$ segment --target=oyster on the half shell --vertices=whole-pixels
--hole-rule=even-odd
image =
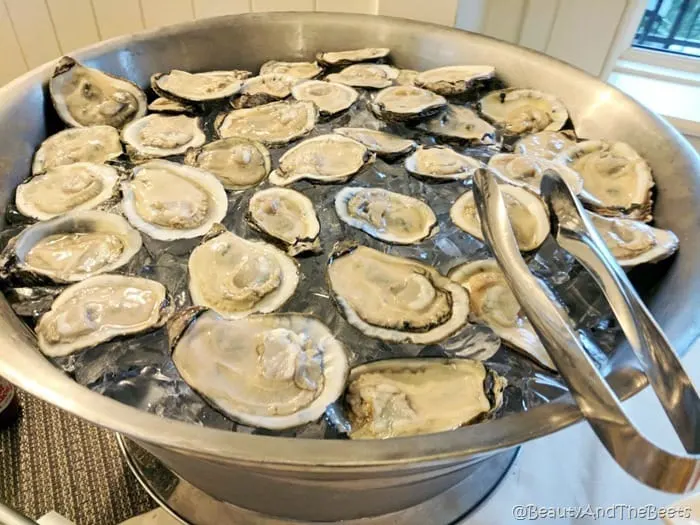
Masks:
[[[398,77],[399,71],[395,68],[391,66],[382,64],[354,64],[345,68],[338,73],[329,74],[324,78],[328,81],[342,84],[353,87],[381,89],[392,85],[394,80]]]
[[[127,151],[131,157],[138,159],[155,158],[183,154],[190,148],[199,147],[205,143],[206,137],[202,128],[202,122],[200,118],[181,115],[152,114],[129,123],[122,131],[122,139],[127,146]]]
[[[316,78],[322,73],[323,69],[319,66],[317,62],[294,62],[272,61],[268,61],[261,66],[259,74],[262,75],[274,73],[290,76],[302,80],[306,80]]]
[[[476,169],[483,167],[482,163],[476,159],[458,153],[446,146],[437,146],[431,147],[419,146],[412,155],[406,158],[404,165],[407,171],[417,177],[433,181],[463,180],[471,177]]]
[[[495,155],[489,160],[488,167],[512,184],[526,187],[538,194],[540,193],[540,186],[545,170],[551,170],[560,175],[575,195],[581,194],[584,185],[582,177],[575,171],[562,164],[540,157],[504,153]]]
[[[318,108],[322,115],[334,115],[343,111],[349,108],[356,102],[359,96],[358,92],[352,88],[343,84],[318,80],[309,80],[298,83],[294,86],[291,91],[293,97],[297,100],[313,102]]]
[[[249,108],[281,100],[290,96],[292,87],[298,82],[298,79],[292,76],[272,73],[249,78],[244,83],[237,97],[232,101],[231,106],[237,109]]]
[[[517,141],[514,145],[514,153],[522,155],[528,155],[552,160],[562,151],[576,144],[576,136],[574,132],[570,130],[562,130],[558,131],[542,131],[525,136]]]
[[[333,132],[353,139],[363,144],[370,151],[386,159],[391,160],[409,153],[416,148],[416,143],[412,140],[403,138],[386,132],[363,128],[335,128]]]
[[[374,96],[369,106],[373,113],[380,118],[390,121],[418,120],[428,118],[447,106],[447,99],[428,90],[412,86],[392,86],[381,90]]]
[[[444,96],[452,96],[462,94],[468,91],[478,83],[494,77],[495,73],[495,67],[486,65],[457,65],[441,67],[421,72],[416,77],[414,81],[415,85],[432,91]]]
[[[324,52],[318,53],[316,57],[319,63],[326,66],[338,66],[356,63],[374,61],[386,58],[390,53],[390,48],[363,48],[361,49],[331,52]]]
[[[567,121],[569,117],[567,109],[559,99],[550,94],[531,89],[509,88],[503,90],[491,92],[479,100],[479,107],[482,114],[509,135],[515,135],[540,132],[541,131],[559,131]]]
[[[118,130],[111,126],[101,125],[66,129],[47,138],[40,146],[34,156],[32,166],[32,173],[37,174],[54,167],[81,162],[88,162],[101,164],[117,158],[123,153]]]
[[[426,131],[430,134],[440,137],[448,141],[453,141],[489,145],[496,143],[496,132],[493,126],[479,117],[477,113],[467,107],[450,104],[445,111],[419,124],[417,128]]]
[[[185,104],[164,97],[160,97],[152,101],[148,106],[148,110],[153,113],[174,114],[172,115],[183,114],[192,115],[196,113],[195,106]]]
[[[167,73],[156,73],[151,78],[151,85],[154,91],[160,96],[186,104],[212,102],[231,97],[237,93],[241,88],[243,81],[250,73],[241,71],[214,71],[198,73],[191,73],[179,70],[172,70]]]

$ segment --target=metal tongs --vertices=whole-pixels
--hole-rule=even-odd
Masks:
[[[497,175],[486,169],[478,169],[474,176],[474,193],[483,233],[513,292],[567,385],[580,410],[614,460],[630,475],[651,487],[668,492],[683,493],[694,490],[700,478],[700,445],[700,399],[677,355],[588,218],[578,200],[558,174],[551,170],[546,172],[541,184],[541,194],[549,209],[553,236],[556,242],[573,256],[593,277],[602,290],[630,345],[641,363],[645,373],[688,455],[676,455],[660,448],[646,438],[627,416],[618,399],[585,350],[563,308],[551,299],[551,294],[542,282],[531,274],[519,251],[508,217]]]

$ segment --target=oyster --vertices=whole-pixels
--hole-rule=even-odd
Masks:
[[[383,241],[398,244],[414,244],[430,236],[437,228],[437,219],[431,208],[421,200],[405,195],[379,188],[345,187],[337,193],[335,199],[335,209],[341,220],[347,224]]]
[[[119,133],[114,127],[103,125],[67,129],[59,132],[49,137],[43,142],[35,153],[32,165],[32,173],[37,174],[54,167],[81,162],[89,162],[99,164],[115,159],[123,153]]]
[[[521,251],[525,252],[535,250],[542,244],[549,234],[550,226],[548,215],[543,203],[538,197],[525,188],[504,184],[500,186],[507,209],[512,229]],[[475,204],[473,191],[470,190],[460,196],[450,210],[450,217],[456,226],[473,236],[483,241],[483,237],[480,219]]]
[[[489,370],[480,362],[467,359],[448,359],[423,358],[419,359],[390,359],[372,362],[355,368],[351,371],[344,400],[348,418],[351,424],[350,439],[382,439],[440,432],[454,429],[482,420],[501,406],[503,401],[503,390],[507,383],[504,378]]]
[[[122,140],[126,143],[129,155],[137,159],[172,156],[185,153],[187,149],[204,145],[206,137],[201,127],[202,123],[200,118],[181,115],[170,115],[152,114],[132,122],[122,129]]]
[[[298,82],[297,78],[291,76],[272,73],[250,78],[246,80],[237,98],[233,100],[231,105],[237,109],[248,108],[281,100],[290,96],[292,87]]]
[[[446,107],[447,103],[445,98],[430,91],[411,86],[394,86],[383,89],[376,94],[370,104],[370,109],[380,118],[391,121],[396,121],[423,119],[429,117]]]
[[[65,356],[80,350],[92,347],[120,336],[135,334],[162,326],[172,314],[173,306],[165,288],[161,283],[143,278],[119,275],[108,274],[92,277],[68,287],[55,299],[50,310],[40,318],[35,330],[38,338],[39,347],[44,354],[51,357]]]
[[[583,179],[585,194],[581,197],[590,207],[600,214],[608,216],[624,216],[628,218],[650,221],[652,217],[651,212],[652,202],[651,193],[654,183],[650,167],[647,163],[632,147],[625,143],[596,140],[589,140],[572,146],[564,150],[555,158],[555,162],[561,163],[578,172]]]
[[[33,176],[18,186],[16,192],[15,200],[17,208],[23,215],[40,220],[46,220],[74,210],[86,210],[95,208],[109,199],[114,195],[119,177],[117,170],[110,166],[85,162],[58,166],[41,174]]]
[[[228,318],[242,318],[254,313],[268,313],[278,309],[294,294],[300,278],[299,268],[296,261],[280,250],[270,244],[260,241],[250,241],[224,231],[203,243],[192,251],[188,262],[189,274],[189,291],[194,304],[205,306]]]
[[[228,201],[224,188],[217,178],[210,173],[196,168],[162,160],[153,160],[137,166],[133,170],[132,179],[122,183],[122,210],[131,224],[154,239],[163,240],[171,240],[197,237],[206,234],[214,224],[220,222],[226,216]]]
[[[316,80],[309,80],[296,84],[292,89],[292,95],[296,100],[309,101],[313,102],[318,108],[322,115],[334,115],[347,109],[355,103],[359,95],[357,91],[350,87],[343,84]]]
[[[552,160],[562,151],[576,144],[576,137],[572,130],[563,130],[561,131],[543,131],[525,136],[517,141],[514,145],[514,153],[522,155],[528,155]]]
[[[261,182],[268,176],[271,166],[270,155],[267,149],[259,142],[243,138],[232,137],[212,142],[198,148],[192,148],[187,151],[184,162],[189,165],[194,166],[214,174],[227,190],[240,190],[255,186]]]
[[[347,67],[338,73],[328,74],[325,79],[330,82],[338,83],[353,87],[381,89],[392,85],[394,80],[398,77],[399,71],[392,66],[379,64],[355,64]]]
[[[177,114],[184,114],[191,115],[195,113],[195,107],[173,100],[163,97],[159,97],[148,105],[148,110],[154,113]]]
[[[569,118],[567,109],[559,99],[550,94],[531,89],[510,88],[502,90],[491,92],[479,100],[480,110],[483,115],[502,129],[504,133],[511,135],[534,133],[542,131],[557,131],[561,129]]]
[[[185,104],[212,102],[231,97],[240,91],[243,82],[243,78],[247,78],[248,72],[234,71],[215,71],[199,73],[191,73],[179,70],[172,70],[167,73],[156,73],[151,78],[151,86],[158,95]]]
[[[75,127],[106,125],[121,128],[126,124],[145,115],[147,108],[146,95],[138,86],[124,79],[109,75],[98,70],[83,66],[70,57],[64,56],[59,60],[49,84],[51,98],[58,115],[68,126]]]
[[[479,65],[458,65],[441,67],[421,72],[416,77],[414,82],[416,86],[427,89],[444,96],[452,96],[462,94],[473,88],[477,84],[495,76],[495,69],[493,66]]]
[[[212,405],[234,420],[255,427],[278,430],[297,426],[319,419],[329,405],[341,396],[348,371],[348,361],[344,348],[324,324],[313,318],[297,314],[259,315],[237,320],[222,319],[212,312],[206,312],[190,323],[174,347],[172,359],[183,379]]]
[[[388,160],[408,154],[416,148],[416,144],[414,141],[384,132],[365,128],[335,128],[332,132],[348,137],[361,143],[370,151]]]
[[[69,212],[57,218],[37,223],[26,228],[8,244],[2,255],[3,267],[10,273],[18,272],[30,276],[41,276],[60,283],[79,281],[98,274],[113,271],[127,264],[140,249],[142,244],[141,236],[119,215],[100,211],[88,210]],[[20,279],[32,282],[32,279]]]
[[[221,138],[237,136],[259,141],[267,145],[284,145],[307,134],[315,127],[318,115],[316,107],[311,101],[300,101],[288,102],[282,101],[246,109],[236,110],[219,115],[215,122],[216,131]]]
[[[490,124],[482,119],[473,111],[467,107],[450,104],[445,112],[438,114],[426,121],[419,124],[417,128],[426,131],[431,134],[446,139],[486,145],[496,144],[495,128]]]
[[[495,259],[488,259],[461,264],[451,269],[448,275],[451,279],[460,284],[468,291],[470,300],[470,320],[489,326],[507,345],[533,359],[539,364],[551,370],[556,370],[555,366],[510,288],[503,273]]]
[[[414,70],[406,69],[400,69],[397,77],[395,80],[396,84],[401,85],[406,85],[411,86],[415,85],[415,80],[419,72]]]
[[[248,207],[247,219],[254,228],[282,244],[289,255],[294,256],[307,251],[313,252],[320,251],[320,242],[319,238],[320,226],[314,207],[310,199],[301,193],[287,188],[270,188],[256,192],[251,198]]]
[[[406,158],[404,165],[407,171],[415,176],[433,181],[444,181],[466,179],[471,177],[476,169],[483,167],[482,163],[474,158],[459,154],[445,146],[438,146],[430,147],[420,146],[412,155]]]
[[[374,61],[386,58],[390,53],[390,49],[386,48],[365,48],[361,49],[333,52],[326,52],[318,53],[316,57],[319,63],[326,66],[338,66],[356,63]]]
[[[260,75],[271,74],[278,74],[290,76],[300,80],[306,80],[318,77],[323,71],[317,62],[294,62],[268,61],[261,66],[260,71]]]
[[[469,301],[467,293],[461,286],[445,277],[433,268],[415,260],[389,255],[364,246],[341,244],[336,246],[329,260],[327,272],[329,287],[342,313],[350,324],[369,336],[388,341],[400,343],[428,344],[438,342],[452,335],[466,324],[469,311]]]
[[[677,251],[679,246],[679,240],[673,232],[653,227],[638,221],[616,217],[612,218],[605,217],[589,212],[590,219],[621,267],[629,268],[646,263],[653,263],[669,257]]]
[[[540,157],[511,154],[496,154],[489,160],[488,167],[507,180],[510,184],[526,187],[536,193],[540,194],[540,184],[545,170],[552,170],[559,174],[575,194],[580,194],[583,190],[583,179],[576,171],[559,163]]]
[[[323,183],[334,183],[345,182],[358,172],[369,163],[373,161],[374,157],[364,145],[352,139],[336,134],[319,135],[305,140],[296,146],[288,150],[280,157],[278,168],[271,173],[269,179],[271,183],[280,186],[284,186],[299,180],[306,179]]]

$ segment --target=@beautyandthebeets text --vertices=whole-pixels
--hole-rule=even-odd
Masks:
[[[652,521],[665,518],[683,518],[687,519],[691,517],[691,510],[689,506],[683,507],[661,507],[650,504],[639,506],[620,504],[611,505],[603,507],[599,506],[571,506],[551,507],[529,504],[525,505],[517,505],[512,508],[512,516],[519,521],[528,521],[565,518],[574,519],[608,520],[621,521],[645,520]]]

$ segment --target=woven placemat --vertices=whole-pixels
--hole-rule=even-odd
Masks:
[[[20,418],[13,426],[0,432],[0,500],[35,520],[52,509],[80,525],[114,525],[156,506],[138,483],[122,459],[113,434],[90,424],[20,391],[19,395],[22,411]]]

